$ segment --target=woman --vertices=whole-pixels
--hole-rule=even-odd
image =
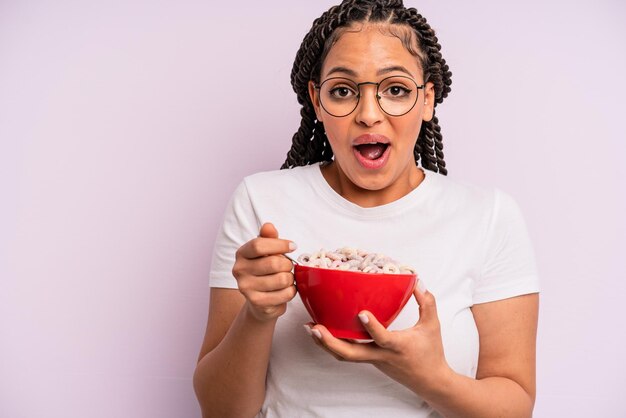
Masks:
[[[433,31],[416,9],[405,9],[401,1],[350,1],[332,8],[315,21],[298,51],[292,73],[292,84],[302,107],[302,122],[282,170],[260,173],[245,178],[233,195],[216,242],[210,279],[212,288],[207,329],[193,381],[204,417],[291,417],[316,416],[343,417],[384,416],[531,417],[535,395],[535,349],[538,303],[538,285],[532,250],[519,208],[509,196],[497,190],[486,191],[448,179],[442,152],[442,139],[434,109],[450,91],[450,74]],[[294,288],[291,262],[283,255],[299,248],[306,251],[351,246],[384,253],[415,267],[420,278],[412,299],[388,331],[366,310],[358,316],[375,341],[367,345],[334,338],[322,324],[312,324]]]

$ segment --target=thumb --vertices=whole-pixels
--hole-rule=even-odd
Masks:
[[[386,329],[377,319],[373,314],[367,311],[363,311],[358,314],[358,317],[363,326],[368,332],[376,344],[381,347],[385,348],[391,346],[393,341],[392,339],[391,332]]]
[[[269,238],[278,238],[278,232],[277,230],[272,223],[264,223],[261,228],[260,231],[259,235],[260,237]]]
[[[422,323],[426,323],[438,320],[436,302],[433,294],[428,291],[422,279],[419,279],[415,286],[413,293],[419,308],[419,319],[416,325]]]

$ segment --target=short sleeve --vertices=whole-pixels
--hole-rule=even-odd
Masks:
[[[539,283],[534,252],[523,216],[518,205],[512,197],[496,189],[494,197],[492,215],[485,240],[484,257],[475,285],[473,299],[474,304],[489,302],[527,294],[539,292]]]
[[[244,180],[240,183],[231,197],[226,208],[221,226],[216,237],[209,276],[210,287],[231,288],[237,288],[237,283],[232,273],[236,252],[240,246],[257,236],[260,226]]]

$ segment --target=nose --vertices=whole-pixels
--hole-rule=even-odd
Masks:
[[[374,83],[364,83],[358,87],[360,96],[356,111],[356,122],[368,126],[373,126],[378,123],[384,118],[384,114],[378,103],[377,94],[377,85]]]

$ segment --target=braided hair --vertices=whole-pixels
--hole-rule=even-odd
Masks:
[[[441,48],[434,31],[423,16],[414,8],[405,8],[401,0],[344,0],[340,5],[332,7],[313,22],[312,27],[304,38],[296,55],[291,74],[291,83],[300,105],[301,122],[298,130],[293,136],[291,148],[281,169],[292,168],[332,160],[333,154],[322,123],[318,121],[308,91],[309,80],[319,83],[322,64],[331,47],[345,29],[355,23],[382,23],[410,28],[409,34],[413,38],[417,35],[418,50],[411,47],[411,40],[400,37],[403,43],[412,54],[417,56],[424,74],[424,80],[434,83],[435,105],[442,102],[451,90],[451,72],[440,52]],[[433,117],[429,122],[424,121],[414,148],[414,157],[417,164],[421,158],[421,165],[426,169],[446,175],[442,138],[437,116]]]

